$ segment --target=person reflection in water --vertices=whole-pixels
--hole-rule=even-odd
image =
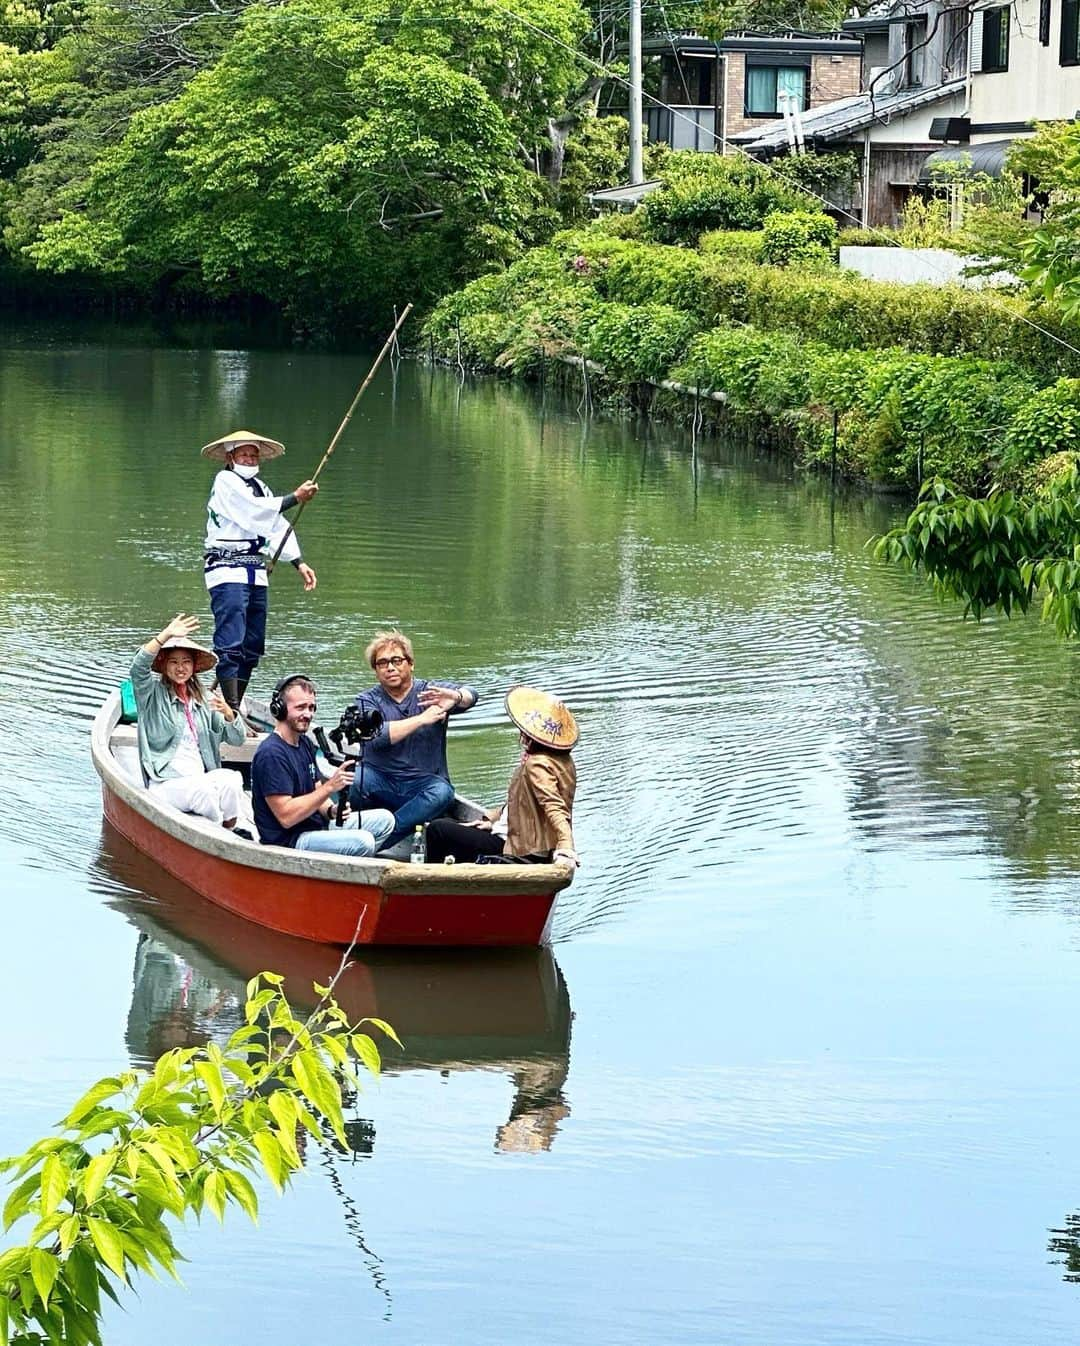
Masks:
[[[495,1148],[501,1152],[532,1153],[549,1151],[562,1121],[570,1115],[570,1108],[562,1092],[568,1073],[568,1058],[525,1062],[512,1075],[516,1091],[508,1122],[498,1128]]]
[[[244,1020],[240,998],[233,992],[218,986],[163,943],[143,932],[139,937],[134,966],[132,998],[125,1039],[134,1065],[152,1067],[161,1055],[175,1047],[203,1047],[213,1040],[223,1045]]]
[[[572,811],[576,788],[576,769],[570,754],[580,735],[574,718],[564,703],[539,690],[518,685],[508,693],[505,704],[508,715],[520,732],[522,755],[509,783],[506,803],[487,816],[468,824],[440,818],[429,824],[427,831],[427,860],[438,864],[451,855],[456,861],[485,863],[497,858],[513,859],[525,863],[561,863],[576,867],[579,863],[572,830]]]

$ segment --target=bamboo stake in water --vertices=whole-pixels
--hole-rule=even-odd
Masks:
[[[396,341],[398,333],[406,320],[413,306],[410,301],[405,307],[366,376],[314,473],[311,480],[316,481],[335,449],[351,418],[359,401],[370,384],[383,360]],[[294,518],[290,523],[267,567],[268,574],[272,572],[290,535],[294,532],[296,524],[307,502],[303,501],[299,505]]]

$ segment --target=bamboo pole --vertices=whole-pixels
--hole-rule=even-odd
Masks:
[[[332,455],[351,418],[359,401],[370,384],[383,360],[392,347],[396,344],[398,333],[413,308],[411,301],[405,307],[356,394],[350,406],[311,478],[312,481],[317,481],[321,472]],[[295,526],[307,502],[303,500],[297,509],[295,518],[290,523],[267,567],[268,576],[272,572],[290,535],[295,531]]]

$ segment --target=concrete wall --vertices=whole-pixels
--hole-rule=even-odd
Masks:
[[[876,280],[940,285],[956,283],[972,288],[982,288],[986,284],[1010,284],[1015,278],[1003,272],[990,277],[963,277],[962,270],[974,260],[942,249],[914,249],[891,246],[873,247],[853,247],[843,246],[839,250],[841,268],[853,270],[865,277]]]

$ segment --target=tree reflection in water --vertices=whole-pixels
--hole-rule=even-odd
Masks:
[[[1065,1282],[1080,1283],[1080,1213],[1074,1213],[1065,1217],[1064,1227],[1059,1229],[1051,1229],[1047,1250],[1052,1254],[1051,1265],[1059,1265],[1064,1267],[1062,1277]]]

